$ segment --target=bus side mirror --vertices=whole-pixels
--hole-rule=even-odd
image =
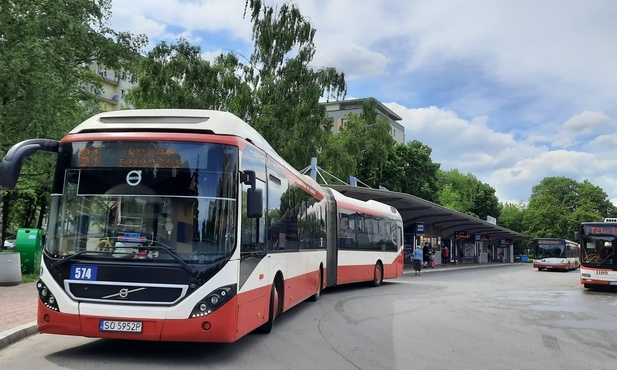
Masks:
[[[252,218],[261,218],[263,215],[263,206],[262,208],[263,200],[263,194],[262,189],[248,189],[247,194],[247,217]]]
[[[578,243],[580,239],[580,233],[579,231],[575,231],[574,234],[574,241]]]

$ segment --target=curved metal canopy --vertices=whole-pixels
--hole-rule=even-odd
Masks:
[[[456,231],[466,231],[472,234],[476,233],[489,236],[490,240],[494,242],[499,239],[508,239],[525,238],[527,235],[495,225],[484,220],[456,211],[447,208],[409,194],[384,190],[347,185],[322,185],[332,188],[349,197],[365,201],[372,199],[387,204],[396,208],[402,216],[405,229],[413,227],[415,223],[420,222],[441,227],[441,239],[453,239]]]

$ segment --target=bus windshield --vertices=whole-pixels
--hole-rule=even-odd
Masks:
[[[557,245],[559,244],[537,244],[536,252],[535,250],[534,254],[534,258],[539,259],[557,257],[565,257],[565,244]]]
[[[53,192],[45,251],[52,256],[68,256],[83,252],[103,258],[160,259],[180,258],[189,262],[208,263],[230,257],[235,247],[237,202],[238,150],[232,146],[217,144],[162,142],[152,143],[126,142],[63,143],[56,176],[62,176],[62,192]]]
[[[598,266],[614,267],[617,262],[617,258],[615,258],[615,239],[611,236],[585,236],[583,242],[581,254],[583,263],[587,263]]]

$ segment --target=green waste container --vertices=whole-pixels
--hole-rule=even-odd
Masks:
[[[40,229],[32,228],[19,228],[17,234],[15,244],[15,251],[20,253],[22,273],[27,274],[38,272],[40,266],[42,247],[42,232]]]

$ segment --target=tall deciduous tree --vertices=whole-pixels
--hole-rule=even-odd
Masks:
[[[586,180],[579,182],[569,178],[561,177],[546,177],[537,185],[533,187],[528,207],[524,214],[525,233],[532,238],[539,237],[549,237],[572,238],[573,232],[578,229],[580,222],[591,221],[600,221],[605,217],[609,217],[615,215],[615,206],[609,201],[605,192],[599,187]]]
[[[250,72],[247,76],[249,83],[256,87],[255,100],[256,115],[252,116],[251,123],[278,152],[284,158],[294,167],[299,168],[305,167],[324,145],[329,135],[331,135],[329,121],[326,117],[325,108],[319,104],[319,99],[324,96],[330,99],[337,99],[345,95],[346,89],[344,75],[333,68],[312,69],[311,64],[315,53],[314,38],[316,31],[304,17],[295,3],[284,3],[278,9],[267,5],[261,0],[246,0],[246,6],[253,24],[254,50],[250,58]]]
[[[126,99],[136,108],[180,108],[225,110],[233,113],[244,119],[248,119],[252,116],[253,106],[250,87],[242,79],[245,67],[240,63],[234,54],[221,54],[212,63],[201,58],[201,47],[193,45],[183,39],[179,39],[176,43],[168,44],[164,41],[155,46],[148,54],[146,58],[142,58],[138,64],[136,76],[138,85],[130,90]]]
[[[354,176],[364,183],[372,187],[383,185],[384,179],[384,171],[387,165],[389,154],[395,142],[390,134],[390,125],[385,119],[376,117],[374,102],[369,101],[363,106],[361,114],[350,113],[346,116],[344,125],[336,135],[330,137],[319,156],[319,163],[338,177],[345,180],[350,176]]]
[[[438,179],[440,164],[432,162],[430,156],[433,149],[414,139],[406,144],[397,144],[393,146],[384,173],[384,179],[383,183],[386,188],[410,194],[432,202],[437,202],[439,188]]]
[[[0,0],[0,133],[0,156],[4,155],[11,146],[22,140],[38,137],[58,139],[77,123],[100,109],[95,96],[90,87],[100,86],[103,78],[88,67],[95,60],[110,69],[118,71],[128,67],[146,41],[145,37],[115,31],[107,26],[111,7],[111,0],[75,0],[67,1],[45,0]],[[33,158],[26,163],[16,191],[23,193],[10,196],[9,206],[22,207],[14,212],[1,212],[7,214],[24,215],[14,220],[14,227],[39,226],[32,223],[43,218],[32,217],[35,208],[41,209],[38,194],[47,194],[50,175],[53,168],[50,156]],[[2,226],[3,235],[7,224]]]
[[[455,169],[450,171],[442,171],[439,177],[440,187],[438,203],[444,206],[485,220],[486,216],[499,217],[500,209],[498,200],[495,194],[495,190],[490,185],[480,182],[473,174],[469,173],[465,175]]]

